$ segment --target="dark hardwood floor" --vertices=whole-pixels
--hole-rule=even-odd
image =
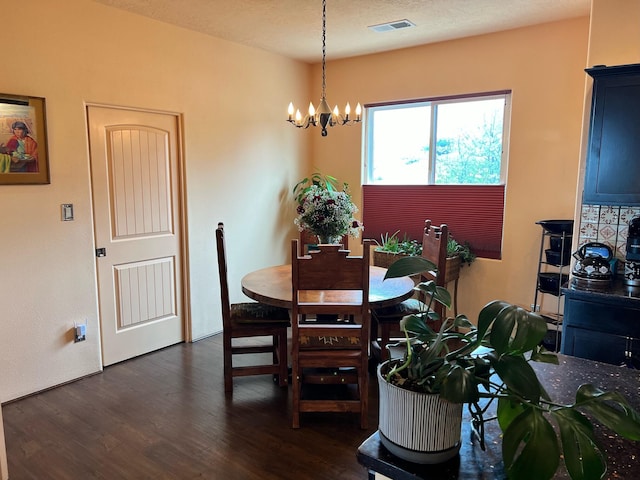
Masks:
[[[218,335],[192,344],[180,344],[106,368],[104,372],[3,406],[10,480],[161,479],[324,479],[365,480],[368,472],[356,461],[357,446],[377,429],[378,397],[374,374],[370,383],[369,430],[360,430],[357,414],[302,414],[302,428],[296,431],[290,427],[290,391],[277,386],[270,376],[235,378],[233,396],[225,396],[222,375],[222,336]]]

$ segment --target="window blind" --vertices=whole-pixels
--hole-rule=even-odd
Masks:
[[[433,225],[447,224],[451,235],[460,243],[468,241],[474,253],[479,257],[500,259],[503,227],[505,185],[363,185],[363,219],[364,229],[363,238],[370,238],[380,242],[381,235],[399,230],[399,239],[403,239],[405,232],[409,238],[421,240],[424,227],[424,220],[430,219]]]

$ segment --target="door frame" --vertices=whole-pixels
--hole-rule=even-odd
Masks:
[[[91,162],[89,140],[89,126],[88,110],[92,107],[108,108],[114,110],[120,110],[167,115],[175,117],[177,129],[177,144],[176,148],[177,154],[178,189],[176,193],[179,206],[177,212],[180,217],[179,227],[182,240],[179,249],[181,260],[182,290],[179,294],[182,302],[183,327],[185,342],[193,343],[193,331],[191,318],[189,269],[188,242],[186,187],[186,174],[184,144],[183,138],[184,120],[183,114],[177,112],[144,108],[129,107],[93,102],[85,102],[84,106],[85,116],[85,129],[87,136],[87,159],[89,166],[89,184],[93,249],[97,248],[94,216],[93,187],[91,180]],[[94,277],[96,292],[99,290],[97,260],[94,260]],[[98,328],[100,337],[100,360],[101,368],[105,368],[103,364],[101,329]],[[100,313],[99,302],[96,297],[97,304],[98,324],[102,321]]]

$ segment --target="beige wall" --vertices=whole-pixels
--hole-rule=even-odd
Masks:
[[[287,260],[286,242],[294,233],[288,195],[291,185],[303,174],[299,165],[307,150],[306,138],[284,121],[290,95],[307,96],[308,66],[289,59],[159,23],[87,0],[29,1],[29,29],[20,22],[5,22],[1,33],[7,47],[0,92],[46,97],[51,185],[0,186],[0,202],[4,206],[0,226],[4,247],[0,253],[0,401],[6,401],[101,370],[89,166],[84,105],[90,102],[182,113],[187,186],[188,238],[193,339],[221,330],[214,236],[216,221],[226,221],[229,241],[230,282],[234,301],[242,298],[239,285],[242,272]],[[88,321],[87,341],[73,344],[71,332],[75,321]],[[61,222],[61,203],[74,203],[76,221]]]
[[[385,53],[330,62],[327,71],[327,95],[331,104],[343,105],[346,101],[367,103],[508,89],[512,90],[512,111],[502,261],[479,259],[469,268],[463,268],[459,286],[459,311],[475,319],[480,308],[493,299],[500,299],[528,306],[533,302],[542,228],[534,223],[539,220],[573,218],[576,195],[576,179],[578,171],[589,19],[580,18],[571,20]],[[361,129],[354,127],[333,127],[327,139],[314,138],[314,165],[354,185],[359,185],[361,170],[360,146]],[[545,309],[555,311],[557,304],[550,302]],[[313,77],[319,80],[320,75],[317,66]]]
[[[588,66],[603,65],[611,66],[636,63],[640,63],[640,27],[638,22],[640,18],[640,0],[592,0],[592,16],[589,41]]]
[[[640,0],[592,0],[587,66],[591,67],[597,65],[605,65],[609,66],[640,63]],[[589,130],[591,100],[593,80],[588,75],[585,80],[584,110],[581,143],[580,166],[577,182],[578,194],[575,211],[575,218],[580,220],[582,212],[582,195],[586,165],[587,146]],[[578,238],[580,234],[580,225],[577,221],[574,230],[574,237]]]

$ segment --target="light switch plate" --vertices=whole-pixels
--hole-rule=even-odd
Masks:
[[[73,204],[62,204],[61,207],[62,217],[62,221],[74,221]]]

